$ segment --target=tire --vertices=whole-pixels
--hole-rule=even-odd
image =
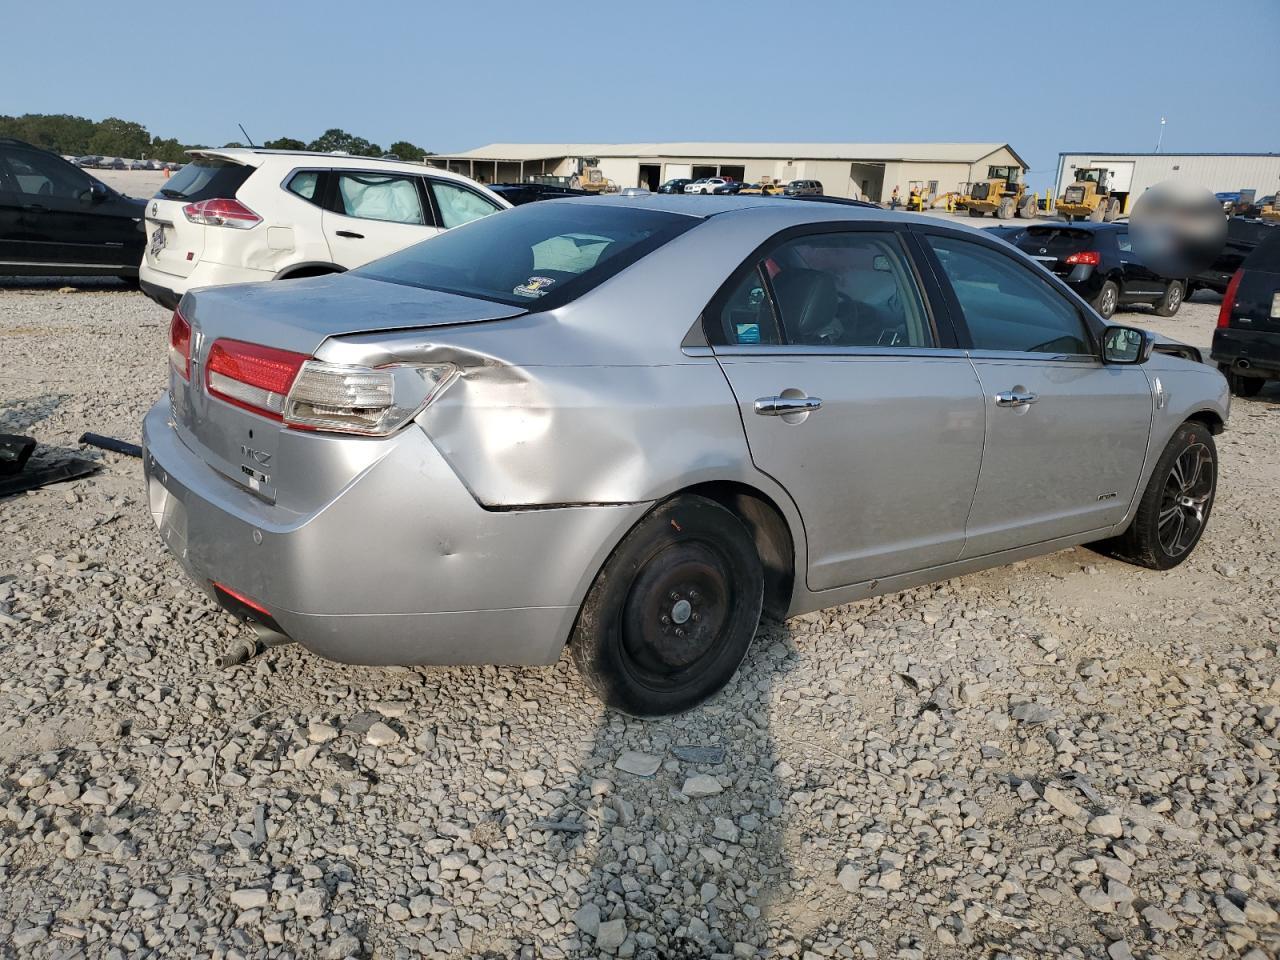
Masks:
[[[1000,200],[996,212],[997,219],[1006,220],[1013,219],[1015,212],[1015,207],[1013,198],[1009,197],[1005,197]]]
[[[1104,320],[1109,320],[1115,313],[1118,303],[1118,287],[1112,280],[1106,280],[1099,293],[1093,302],[1093,306]]]
[[[1267,379],[1259,377],[1249,377],[1233,372],[1230,367],[1224,364],[1220,364],[1219,369],[1227,380],[1232,395],[1247,398],[1255,397],[1259,394],[1265,385]]]
[[[1035,195],[1026,195],[1023,200],[1017,211],[1017,216],[1024,219],[1033,220],[1038,217],[1038,207]]]
[[[1088,214],[1087,219],[1092,222],[1102,222],[1104,218],[1106,210],[1106,204],[1101,202]]]
[[[968,216],[980,218],[984,216],[984,211],[970,207],[968,209]]]
[[[1120,202],[1113,198],[1107,203],[1103,218],[1104,222],[1112,222],[1120,215]]]
[[[1217,455],[1212,435],[1204,425],[1196,421],[1187,421],[1177,429],[1159,459],[1130,526],[1124,533],[1105,544],[1106,552],[1136,565],[1158,570],[1166,570],[1181,564],[1193,551],[1207,525],[1216,493]]]
[[[1172,281],[1167,288],[1163,297],[1155,306],[1155,314],[1162,317],[1172,317],[1177,313],[1184,299],[1184,284],[1180,281]]]
[[[659,505],[629,532],[599,572],[582,606],[570,643],[570,652],[587,687],[610,708],[637,717],[658,717],[687,711],[720,691],[736,672],[758,628],[763,602],[764,570],[750,532],[733,513],[713,501],[699,496],[678,496]]]

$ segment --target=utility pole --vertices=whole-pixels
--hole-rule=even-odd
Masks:
[[[1160,124],[1158,140],[1155,149],[1155,154],[1160,152],[1162,143],[1164,130],[1166,122],[1166,118],[1162,116],[1160,119]]]

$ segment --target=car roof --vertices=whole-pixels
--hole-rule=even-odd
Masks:
[[[954,223],[934,217],[891,211],[874,204],[840,198],[804,197],[786,197],[736,194],[718,195],[648,193],[629,196],[615,195],[557,198],[546,202],[553,203],[570,203],[607,204],[649,210],[657,210],[705,219],[712,217],[750,214],[762,211],[781,213],[784,218],[797,225],[815,222],[859,220],[921,223],[936,227],[955,228],[972,233],[982,233],[964,224]]]
[[[257,148],[238,147],[234,148],[196,148],[185,151],[191,158],[207,157],[231,160],[245,165],[257,167],[276,160],[293,163],[337,168],[364,168],[378,167],[404,172],[421,173],[428,170],[433,176],[470,182],[466,177],[446,170],[411,161],[359,156],[349,154]]]

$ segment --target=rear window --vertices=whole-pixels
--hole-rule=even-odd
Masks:
[[[548,309],[574,300],[611,276],[700,222],[697,217],[596,202],[553,201],[525,205],[469,223],[359,268],[354,273],[376,279],[536,309]]]
[[[248,178],[256,168],[215,158],[198,158],[186,164],[167,181],[156,196],[171,199],[193,201],[220,198],[234,198],[237,190]]]
[[[1021,249],[1032,254],[1061,256],[1088,249],[1096,245],[1095,236],[1092,232],[1054,227],[1032,227],[1013,237],[1004,238]]]

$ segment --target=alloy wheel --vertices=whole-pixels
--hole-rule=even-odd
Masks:
[[[1162,548],[1169,557],[1180,557],[1194,545],[1203,528],[1214,485],[1213,455],[1204,443],[1193,443],[1178,455],[1173,464],[1165,483],[1158,520],[1158,538]]]

